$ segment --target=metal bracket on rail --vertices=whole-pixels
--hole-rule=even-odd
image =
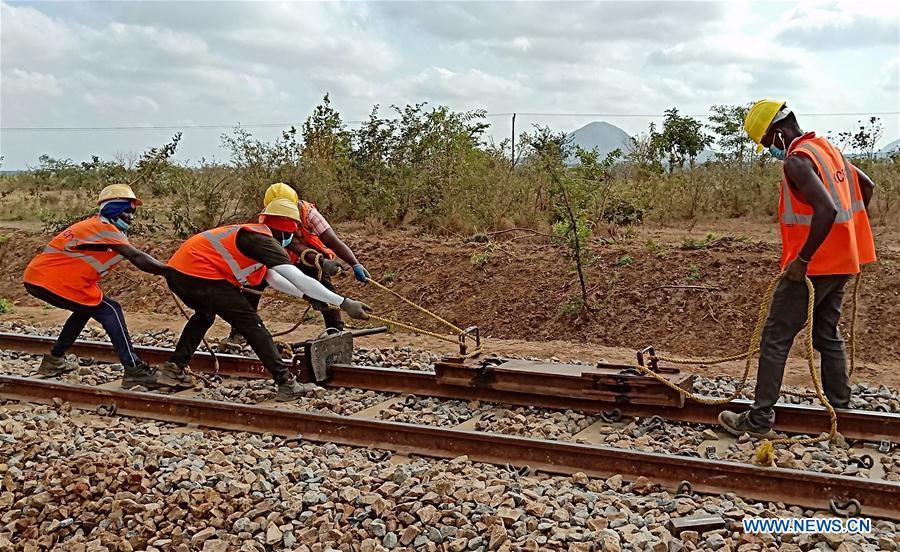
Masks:
[[[467,336],[474,336],[475,350],[479,349],[481,347],[480,334],[480,330],[478,326],[470,326],[463,331],[458,335],[459,343],[459,354],[464,357],[468,351],[468,344],[466,340]]]
[[[96,413],[101,416],[110,417],[115,415],[117,411],[117,407],[114,402],[109,405],[100,404],[96,409]]]
[[[331,367],[335,364],[348,364],[352,363],[353,347],[353,333],[346,331],[339,331],[329,327],[318,338],[305,342],[305,351],[306,361],[312,370],[316,382],[326,381],[331,375]]]
[[[693,488],[691,483],[686,480],[682,480],[679,484],[675,492],[675,498],[691,498],[693,494]]]
[[[531,474],[531,468],[527,465],[517,468],[511,464],[507,463],[504,467],[507,472],[513,475],[522,476],[527,476]]]
[[[636,359],[639,366],[647,366],[652,372],[659,373],[678,373],[681,371],[677,368],[665,367],[659,367],[654,346],[650,345],[636,352]],[[644,363],[646,358],[647,364]]]
[[[858,457],[854,457],[849,459],[847,463],[855,465],[861,468],[867,469],[871,469],[875,463],[873,457],[867,454],[863,454]]]
[[[844,503],[839,503],[832,499],[829,502],[830,511],[834,514],[843,517],[858,517],[861,511],[861,503],[855,499],[850,499]]]

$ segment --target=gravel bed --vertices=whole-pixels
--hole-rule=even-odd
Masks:
[[[420,371],[434,372],[434,365],[442,356],[429,351],[406,346],[398,347],[389,348],[365,348],[359,347],[354,351],[353,363],[363,365],[377,367],[406,369]]]
[[[850,408],[855,409],[900,413],[900,390],[892,389],[884,385],[877,385],[861,382],[852,385],[852,393]],[[714,378],[706,378],[698,376],[694,384],[694,392],[715,397],[726,396],[734,392],[739,379],[728,376],[718,376]],[[818,399],[788,395],[782,395],[779,402],[789,404],[820,405]],[[740,398],[752,400],[755,381],[751,380],[742,392]],[[793,392],[806,392],[812,389],[784,386],[782,390]]]
[[[877,521],[870,535],[743,535],[739,531],[742,516],[796,517],[829,514],[765,503],[748,503],[732,495],[675,497],[642,477],[630,483],[618,476],[602,479],[576,474],[571,477],[520,476],[494,466],[470,462],[466,457],[443,461],[414,458],[401,463],[363,449],[289,441],[275,436],[184,428],[162,423],[89,415],[62,407],[0,405],[0,436],[7,454],[0,461],[0,550],[161,551],[299,550],[304,552],[334,550],[497,550],[642,551],[745,550],[769,547],[778,550],[892,550],[900,546],[897,524]],[[673,537],[665,526],[671,518],[706,514],[722,515],[728,528]]]
[[[434,398],[420,398],[409,395],[405,400],[390,405],[379,413],[375,418],[397,422],[446,427],[452,427],[466,422],[485,408],[490,408],[491,405],[482,406],[478,401],[469,402],[457,400],[445,400]]]
[[[483,413],[475,426],[476,430],[488,432],[530,437],[531,438],[571,441],[575,435],[595,422],[600,418],[569,410],[563,411],[530,407],[518,407],[514,408],[497,408],[491,411]]]
[[[314,393],[287,404],[301,410],[342,415],[351,415],[389,399],[392,395],[359,389],[328,389],[319,387]],[[272,382],[265,380],[226,380],[220,383],[206,387],[198,394],[198,398],[211,400],[240,402],[246,404],[255,404],[274,400],[276,388]]]
[[[894,449],[891,453],[887,454],[881,458],[881,463],[885,473],[884,478],[889,481],[900,481],[900,446],[895,445]]]
[[[123,374],[122,364],[99,363],[87,358],[78,358],[73,355],[67,355],[68,360],[79,363],[79,367],[76,371],[62,376],[61,380],[70,383],[89,385],[102,385],[120,379]],[[0,354],[0,373],[23,376],[34,376],[41,362],[41,355],[2,350]]]

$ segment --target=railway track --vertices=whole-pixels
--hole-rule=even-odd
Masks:
[[[490,433],[370,419],[361,415],[342,416],[304,412],[277,403],[250,405],[200,399],[185,393],[170,395],[124,391],[107,386],[97,387],[32,378],[3,375],[0,379],[0,398],[48,404],[59,399],[79,408],[142,418],[222,429],[266,432],[294,438],[387,450],[430,457],[449,458],[466,455],[474,461],[521,466],[550,473],[569,474],[580,472],[599,478],[619,474],[629,479],[645,476],[671,491],[687,480],[695,492],[717,494],[730,492],[745,498],[826,509],[835,504],[858,501],[863,515],[900,520],[900,483],[790,469],[766,468],[738,463]],[[608,406],[591,400],[579,405],[555,397],[438,385],[432,373],[338,365],[328,385],[467,400],[480,399],[492,402],[599,411]],[[840,426],[848,437],[871,440],[887,438],[896,443],[900,421],[896,414],[854,411],[841,413]],[[714,413],[691,404],[683,409],[651,407],[644,405],[618,405],[626,415],[661,417],[691,422],[714,423]],[[231,355],[218,355],[220,374],[262,378],[266,374],[256,359]],[[27,352],[44,352],[49,338],[0,333],[0,348]],[[786,425],[807,428],[814,423],[816,408],[784,405],[778,416],[792,421]],[[114,360],[111,347],[104,343],[78,342],[71,352],[97,359]],[[164,348],[140,347],[139,352],[147,361],[159,361],[170,352]],[[198,354],[192,366],[200,371],[210,371],[212,360],[209,354]]]
[[[332,377],[324,386],[336,388],[355,388],[381,392],[464,400],[479,400],[513,405],[532,406],[556,409],[572,409],[587,412],[601,412],[617,409],[625,416],[646,417],[656,416],[682,422],[715,425],[722,407],[689,401],[681,408],[663,407],[652,405],[581,399],[540,394],[440,384],[434,373],[408,370],[336,364],[332,366]],[[884,440],[895,443],[900,442],[900,414],[862,410],[841,410],[839,414],[839,428],[843,436],[848,439],[876,442]],[[828,413],[818,406],[780,404],[776,405],[776,430],[794,434],[817,434],[829,425]],[[269,374],[257,359],[232,354],[216,354],[220,375],[233,377],[270,378]],[[54,341],[53,337],[0,333],[0,348],[38,354],[45,352]],[[69,353],[116,363],[118,359],[110,343],[78,340]],[[155,363],[169,360],[171,349],[136,345],[135,349],[146,362]],[[192,359],[191,368],[198,372],[210,374],[216,370],[213,355],[199,351]],[[736,400],[731,404],[739,409],[750,405],[750,401]]]

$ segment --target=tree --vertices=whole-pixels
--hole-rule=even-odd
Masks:
[[[884,131],[884,127],[879,117],[872,116],[866,122],[858,121],[858,127],[856,131],[845,131],[838,133],[836,140],[841,150],[849,148],[853,151],[861,154],[866,158],[871,159],[875,158],[876,145],[883,135]]]
[[[655,124],[651,122],[648,133],[641,133],[631,137],[625,156],[625,159],[627,163],[638,170],[639,176],[647,174],[662,174],[664,170],[661,160],[661,152],[654,140],[654,136],[656,132]]]
[[[308,117],[302,126],[301,134],[303,143],[301,153],[305,159],[328,162],[333,161],[337,158],[346,158],[350,151],[350,134],[346,129],[341,119],[340,114],[331,107],[329,95],[327,92],[323,98],[322,103],[316,106],[312,115]]]
[[[734,163],[740,166],[749,161],[754,150],[754,143],[748,136],[743,127],[743,122],[749,110],[749,106],[721,105],[714,105],[709,109],[712,113],[709,118],[709,123],[707,127],[715,136],[715,142],[719,150],[715,154],[718,160],[725,163]]]
[[[712,137],[703,133],[703,125],[697,120],[688,116],[679,116],[677,108],[673,107],[665,111],[665,115],[662,132],[658,133],[652,129],[651,139],[656,148],[668,159],[670,175],[676,168],[683,169],[685,164],[693,168],[697,156],[712,143]]]
[[[550,196],[557,219],[553,226],[554,233],[563,239],[574,262],[580,288],[580,297],[575,301],[574,310],[582,315],[588,312],[589,308],[587,287],[584,273],[585,255],[583,248],[591,233],[588,217],[588,207],[591,197],[590,186],[584,184],[578,176],[565,165],[573,152],[571,136],[564,132],[554,132],[548,127],[536,127],[534,135],[530,137],[529,145],[533,158],[543,169],[550,178]],[[598,156],[596,150],[589,152],[579,147],[576,151],[580,157],[596,161]]]

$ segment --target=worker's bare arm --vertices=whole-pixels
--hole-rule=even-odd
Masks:
[[[319,237],[326,246],[334,251],[340,259],[352,266],[358,264],[359,262],[351,249],[342,240],[332,228],[327,228]]]
[[[816,171],[813,164],[807,157],[799,155],[791,155],[785,160],[784,170],[789,182],[793,184],[800,193],[806,202],[812,206],[813,212],[809,234],[806,241],[799,254],[802,260],[808,263],[829,234],[837,214],[837,208]]]
[[[858,167],[851,165],[857,174],[858,178],[863,201],[866,208],[868,209],[869,204],[874,193],[875,184],[868,175],[858,168]]]
[[[112,250],[121,255],[142,271],[157,275],[164,275],[170,270],[167,266],[156,259],[152,256],[128,244],[116,244],[109,246]]]

